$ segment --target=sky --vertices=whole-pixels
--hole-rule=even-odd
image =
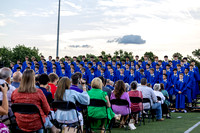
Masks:
[[[200,48],[200,0],[61,0],[60,38],[59,52],[59,56],[63,57],[64,55],[73,56],[84,55],[88,53],[99,55],[102,50],[113,55],[114,51],[122,49],[122,50],[134,53],[132,54],[142,56],[146,51],[151,51],[162,59],[164,55],[172,56],[173,53],[179,52],[184,55],[182,56],[191,55],[193,50]],[[42,54],[46,57],[50,55],[56,57],[57,29],[58,0],[1,0],[0,9],[0,46],[14,47],[18,44],[23,44],[29,47],[37,47]]]

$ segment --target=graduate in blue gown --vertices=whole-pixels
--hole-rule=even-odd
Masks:
[[[158,64],[158,57],[156,55],[154,58],[154,62],[152,62],[152,66],[154,69],[155,71],[156,67],[156,64]]]
[[[185,70],[183,79],[186,84],[186,89],[187,87],[186,92],[188,102],[187,100],[188,104],[189,102],[189,107],[192,107],[192,88],[193,86],[191,76],[189,74],[189,70],[187,67]]]
[[[29,57],[27,56],[26,55],[25,60],[22,65],[22,72],[26,69],[27,65],[29,62]]]
[[[171,91],[171,95],[174,94],[174,88],[176,84],[179,79],[179,75],[177,74],[177,70],[178,69],[174,68],[173,73],[171,76],[171,81],[170,79],[171,83],[171,88],[170,88],[172,92]]]
[[[18,67],[19,67],[19,63],[21,63],[21,61],[19,60],[17,60],[17,64],[14,65],[14,72],[16,72]]]
[[[39,66],[35,66],[35,75],[40,74],[39,71]]]
[[[101,56],[98,57],[99,61],[95,64],[97,65],[101,65],[102,67],[102,63],[103,57]]]
[[[146,78],[147,80],[147,78],[144,72],[144,69],[140,69],[140,74],[139,72],[137,81],[139,84],[142,78]]]
[[[114,82],[115,81],[115,77],[113,68],[112,68],[110,69],[109,70],[109,76],[108,74],[109,78],[107,78]]]
[[[101,64],[97,65],[97,70],[95,72],[95,77],[97,77],[101,76],[101,65],[99,65]]]
[[[180,110],[178,111],[184,111],[185,107],[185,98],[187,86],[185,81],[183,80],[183,76],[182,72],[179,76],[179,80],[176,85],[175,87],[176,101],[176,111]]]
[[[87,75],[86,70],[84,67],[81,69],[82,77],[84,80],[85,78],[88,83],[89,80],[89,75]]]
[[[71,77],[74,73],[75,75],[75,70],[76,69],[72,68],[70,69],[70,73],[67,74],[67,76],[70,80],[71,78]]]
[[[125,80],[124,78],[125,83],[129,83],[129,79],[130,71],[130,64],[126,64],[126,69],[124,73],[125,76]]]
[[[163,74],[163,77],[161,82],[159,82],[164,84],[165,91],[166,90],[169,94],[171,87],[170,83],[167,78],[167,74]]]
[[[90,70],[90,74],[88,83],[90,86],[92,81],[95,77],[94,68],[91,68]]]
[[[130,74],[128,80],[129,78],[129,82],[127,83],[131,84],[132,81],[136,81],[136,78],[135,73],[133,68],[130,69]]]
[[[163,69],[166,69],[166,65],[169,64],[168,60],[168,56],[166,54],[164,57],[164,61],[162,63]]]
[[[177,65],[178,64],[180,64],[180,60],[178,60],[178,56],[176,55],[174,55],[174,61],[173,59],[172,63],[175,68]]]
[[[159,67],[160,69],[160,65],[158,64],[156,64],[156,68],[154,72],[156,80],[155,83],[157,83],[161,81],[162,79],[162,71],[160,71]]]
[[[196,99],[197,94],[196,91],[196,83],[195,72],[193,68],[193,67],[192,63],[189,67],[190,68],[189,71],[189,75],[191,76],[192,88],[192,100]]]
[[[147,78],[147,81],[149,79],[150,75],[150,64],[146,64],[146,67],[145,74]]]
[[[120,69],[120,75],[118,75],[118,80],[119,80],[125,81],[124,69]]]
[[[150,71],[150,75],[148,79],[147,78],[148,83],[150,83],[153,87],[154,85],[155,84],[157,80],[155,75],[154,72],[154,68],[151,68]]]
[[[180,73],[184,73],[185,72],[181,70],[181,65],[179,64],[177,64],[177,71],[178,77]]]
[[[200,94],[199,85],[200,79],[200,75],[199,70],[197,66],[195,66],[195,62],[193,59],[191,62],[192,66],[193,64],[193,69],[195,73],[196,85],[195,86],[196,90],[196,94],[199,95]]]
[[[184,67],[187,68],[189,68],[189,64],[190,65],[187,61],[187,57],[184,57],[183,59],[184,63]]]
[[[108,61],[106,63],[106,67],[108,64],[112,65],[112,63],[111,56],[106,57],[108,58]]]
[[[170,65],[168,65],[170,64],[166,65],[166,69],[167,79],[170,83],[172,72],[173,74],[173,69],[171,72]]]
[[[137,55],[135,56],[134,65],[137,65],[139,61],[139,56]]]
[[[146,70],[146,64],[148,64],[148,56],[144,55],[144,61],[142,63],[143,69]]]

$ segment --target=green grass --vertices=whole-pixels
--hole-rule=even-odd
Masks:
[[[145,125],[137,126],[137,129],[133,131],[130,130],[126,131],[122,127],[121,129],[117,128],[112,129],[112,133],[147,133],[182,133],[194,125],[198,122],[200,121],[200,113],[198,112],[194,112],[190,113],[172,113],[172,119],[165,119],[165,121],[159,122],[156,121],[152,122],[152,120],[149,124],[147,121]],[[191,133],[200,133],[200,125],[194,129]],[[183,118],[177,118],[177,117],[181,116]]]

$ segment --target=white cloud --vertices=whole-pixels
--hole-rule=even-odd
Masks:
[[[60,14],[62,16],[73,16],[78,15],[78,13],[69,11],[61,11]]]
[[[0,17],[5,17],[5,14],[1,13],[0,12]]]
[[[57,13],[52,10],[41,10],[41,9],[34,12],[22,10],[16,9],[14,9],[13,12],[13,16],[16,17],[32,16],[44,17],[48,17],[55,14]]]
[[[82,9],[81,6],[79,6],[71,2],[67,1],[63,1],[63,3],[68,5],[80,11]]]

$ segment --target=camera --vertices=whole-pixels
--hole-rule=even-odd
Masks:
[[[0,86],[4,87],[5,84],[8,88],[9,91],[9,87],[8,83],[2,83],[4,84],[0,84]],[[0,91],[3,91],[1,89],[0,87]]]

